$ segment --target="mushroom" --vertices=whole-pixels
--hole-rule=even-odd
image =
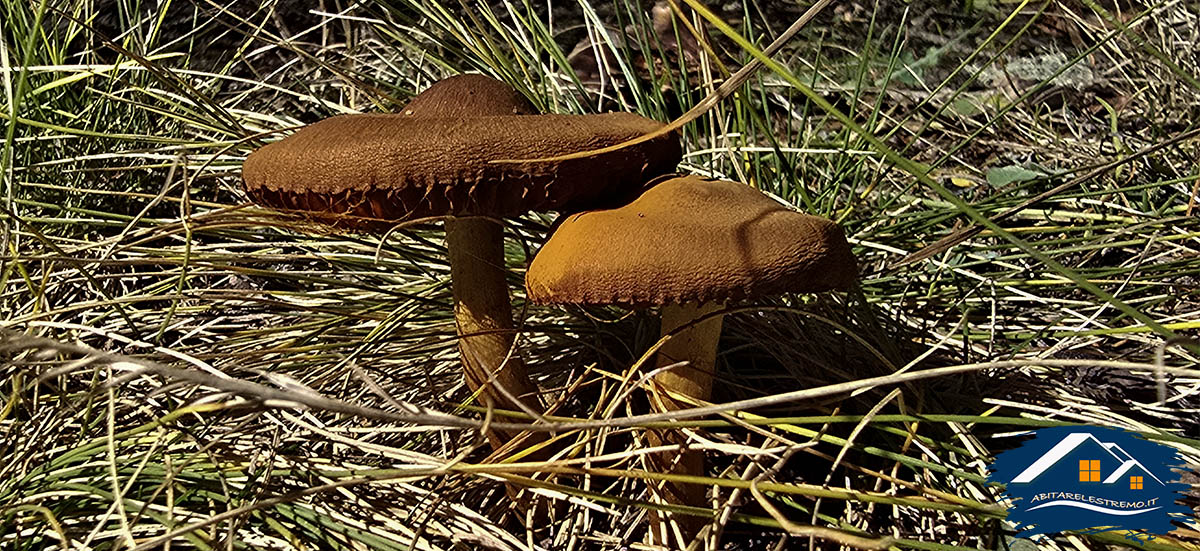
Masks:
[[[449,260],[460,351],[468,385],[494,408],[540,410],[536,391],[518,355],[511,353],[514,333],[505,275],[501,225],[493,220],[534,210],[558,210],[587,207],[643,185],[653,177],[673,170],[682,155],[677,135],[670,134],[612,152],[567,161],[499,163],[495,160],[539,159],[615,145],[661,128],[661,123],[626,113],[582,116],[519,114],[533,112],[528,102],[512,101],[500,106],[496,99],[520,100],[518,93],[487,83],[482,92],[466,93],[461,86],[487,77],[456,78],[453,86],[439,83],[417,97],[400,114],[336,116],[307,126],[284,139],[261,148],[247,158],[242,171],[247,190],[255,202],[280,209],[302,211],[323,222],[352,227],[386,228],[398,221],[429,217],[445,217]],[[490,430],[487,437],[497,449],[517,434]]]
[[[540,304],[621,305],[633,308],[660,307],[662,336],[669,339],[658,349],[657,366],[666,369],[654,376],[655,384],[665,392],[657,394],[655,407],[664,412],[687,407],[687,401],[670,394],[701,400],[711,399],[716,352],[723,319],[718,312],[728,302],[790,292],[813,292],[850,287],[856,276],[856,263],[840,227],[827,219],[800,213],[745,184],[686,176],[662,180],[624,207],[573,214],[565,218],[537,255],[525,275],[528,299]],[[672,458],[657,456],[655,467],[681,474],[704,475],[703,453],[685,450],[672,468]],[[701,485],[667,484],[663,496],[668,503],[703,505],[704,489]],[[687,443],[681,434],[665,431],[650,431],[650,444]]]
[[[458,342],[466,381],[472,392],[485,387],[484,400],[505,408],[520,409],[499,388],[536,411],[543,411],[537,397],[537,387],[530,378],[522,359],[514,350],[515,332],[504,266],[503,227],[495,221],[484,217],[449,217],[444,222],[451,275],[451,282]],[[440,80],[413,98],[400,112],[403,116],[428,118],[516,115],[530,115],[539,113],[530,102],[509,84],[484,75],[464,74]],[[517,435],[489,430],[490,443],[495,450]],[[486,376],[494,376],[497,389],[489,389]],[[484,289],[488,294],[472,293],[473,289]],[[463,254],[473,249],[476,255]]]

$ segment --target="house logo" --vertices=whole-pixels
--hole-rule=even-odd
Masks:
[[[1094,529],[1143,531],[1150,534],[1164,534],[1174,529],[1171,520],[1192,517],[1190,508],[1176,502],[1188,488],[1170,468],[1184,463],[1174,449],[1119,429],[1087,426],[1049,427],[1033,431],[1034,437],[1015,449],[1001,453],[993,464],[988,481],[1006,485],[1006,497],[1012,502],[1008,518],[1021,530],[1018,535],[1023,537],[1072,530]]]

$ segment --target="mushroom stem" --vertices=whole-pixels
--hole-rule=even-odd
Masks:
[[[661,310],[661,335],[665,337],[674,330],[692,324],[681,333],[671,336],[658,351],[657,364],[659,368],[686,361],[688,365],[681,365],[656,375],[655,383],[664,390],[703,400],[711,398],[716,354],[724,316],[713,316],[695,324],[698,319],[723,307],[721,303],[707,303],[698,305],[664,305]],[[703,476],[705,471],[703,451],[691,450],[678,453],[663,453],[651,457],[650,461],[655,470],[661,473]],[[664,502],[671,504],[703,506],[706,491],[702,485],[666,483],[660,491]],[[686,445],[686,435],[674,430],[652,430],[647,434],[650,446]],[[670,547],[670,532],[658,513],[651,513],[651,542]],[[675,518],[684,537],[691,540],[707,522],[697,517],[682,516]],[[686,402],[669,397],[665,392],[655,396],[654,408],[662,412],[692,407]]]
[[[515,335],[504,260],[502,225],[492,220],[478,217],[446,219],[445,227],[459,349],[464,367],[466,383],[472,391],[485,387],[481,395],[485,403],[496,408],[521,411],[521,406],[487,383],[494,375],[494,382],[534,411],[544,411],[538,399],[537,388],[530,379],[519,353],[513,350]],[[486,435],[493,448],[498,449],[520,433],[490,429]]]
[[[688,365],[676,367],[655,377],[656,382],[666,389],[691,397],[706,400],[711,397],[715,362],[723,316],[712,316],[671,337],[658,351],[657,364],[659,368],[687,360]],[[661,335],[665,336],[681,327],[692,324],[700,318],[722,308],[723,304],[711,302],[698,305],[684,305],[668,304],[661,308]],[[673,410],[689,407],[686,403],[674,401],[664,396],[664,404]]]

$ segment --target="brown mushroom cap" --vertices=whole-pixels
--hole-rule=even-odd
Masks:
[[[815,292],[851,286],[856,274],[856,263],[841,228],[832,221],[792,210],[751,187],[739,183],[684,176],[660,182],[630,204],[616,209],[584,212],[567,217],[532,262],[525,277],[529,298],[536,303],[615,304],[637,307],[671,304],[720,302],[791,292]]]
[[[251,154],[244,163],[243,174],[248,192],[256,202],[274,207],[394,221],[423,217],[451,215],[513,216],[532,210],[569,210],[590,205],[673,170],[682,156],[677,134],[671,133],[630,147],[584,158],[553,162],[492,163],[496,160],[537,159],[601,148],[623,142],[661,128],[663,124],[627,112],[598,115],[535,115],[447,118],[424,118],[401,115],[342,115],[320,121]]]
[[[528,99],[507,83],[480,74],[463,74],[446,78],[435,83],[413,98],[399,113],[405,115],[425,118],[461,116],[465,114],[471,116],[528,115],[539,113]]]

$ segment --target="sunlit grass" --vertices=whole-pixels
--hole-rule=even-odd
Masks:
[[[985,483],[988,459],[1029,428],[1075,423],[1125,427],[1178,448],[1194,473],[1200,460],[1197,355],[1185,339],[1200,329],[1200,224],[1196,215],[1197,9],[1168,2],[1122,11],[1086,3],[1027,2],[934,8],[834,3],[770,58],[759,54],[808,6],[680,2],[668,33],[636,2],[570,4],[390,2],[299,11],[282,3],[172,4],[159,8],[118,0],[119,6],[77,2],[3,2],[4,184],[0,317],[0,548],[184,548],[607,549],[641,543],[645,511],[655,508],[716,518],[706,537],[731,549],[803,546],[811,524],[914,549],[996,549],[1013,544],[996,488]],[[490,457],[475,429],[482,422],[525,422],[520,414],[481,411],[461,384],[440,224],[407,225],[386,236],[344,234],[247,204],[238,179],[245,154],[300,125],[339,113],[392,111],[437,78],[463,71],[483,72],[512,83],[546,112],[633,111],[665,122],[682,115],[754,59],[767,65],[683,129],[684,171],[741,181],[843,224],[860,260],[860,286],[850,293],[733,305],[723,338],[717,414],[648,420],[640,366],[657,333],[650,317],[617,310],[526,307],[519,278],[553,221],[543,214],[508,221],[508,256],[517,311],[524,315],[522,350],[554,409],[548,419],[576,427],[554,433],[548,460],[522,444]],[[690,480],[646,471],[644,431],[672,418],[708,456],[709,476]],[[692,508],[654,504],[646,486],[667,480],[712,485],[712,502]],[[554,506],[554,523],[517,514],[503,482],[524,486]],[[614,64],[601,84],[579,78],[569,58],[577,41]],[[1039,545],[1051,549],[1136,545],[1115,534],[1061,536]],[[974,224],[983,228],[949,249],[905,265],[903,259]],[[1184,549],[1197,544],[1195,523],[1144,548]],[[1064,190],[1031,205],[1029,199],[1068,182]],[[1158,404],[1156,373],[1162,373],[1167,402]],[[964,366],[930,377],[924,369]]]

